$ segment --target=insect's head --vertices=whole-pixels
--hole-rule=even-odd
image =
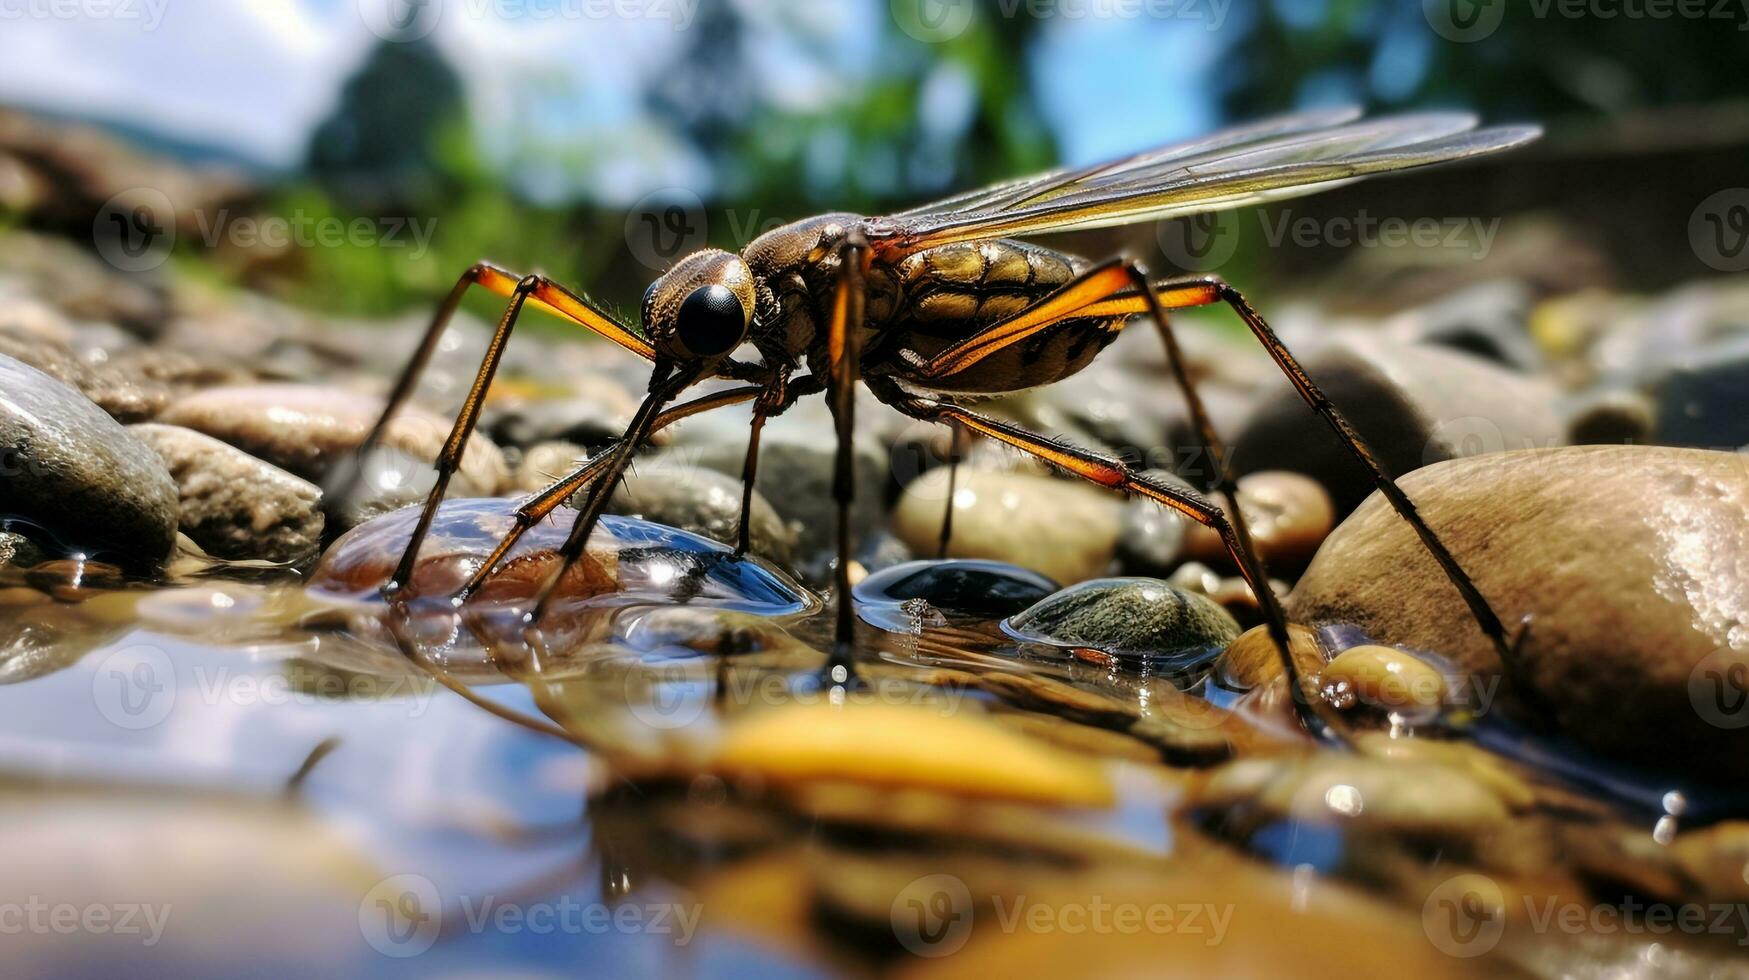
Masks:
[[[642,319],[646,335],[660,352],[682,362],[710,361],[726,356],[742,344],[750,330],[754,300],[754,280],[747,266],[739,256],[719,250],[707,249],[688,255],[651,284],[643,298]]]

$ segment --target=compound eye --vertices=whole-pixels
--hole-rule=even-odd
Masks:
[[[691,355],[699,357],[714,357],[726,354],[740,345],[747,331],[747,318],[739,300],[732,290],[720,284],[711,284],[696,289],[683,301],[675,320],[675,339]]]

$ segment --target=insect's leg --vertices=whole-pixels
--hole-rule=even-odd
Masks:
[[[964,450],[964,429],[956,424],[949,424],[950,436],[948,483],[943,518],[938,539],[937,560],[946,560],[952,533],[955,495],[958,471]]]
[[[1308,691],[1290,654],[1286,617],[1254,552],[1241,542],[1225,512],[1194,491],[1157,481],[1134,471],[1120,460],[1039,435],[1017,426],[948,404],[913,398],[895,401],[893,406],[903,413],[925,421],[952,422],[1016,448],[1083,480],[1128,494],[1140,494],[1173,509],[1217,532],[1257,599],[1281,659],[1297,711],[1317,718],[1332,732],[1340,734],[1344,729],[1325,713],[1315,693]]]
[[[582,488],[592,485],[611,459],[618,445],[617,441],[600,450],[569,474],[523,502],[515,513],[513,526],[471,577],[451,598],[458,604],[477,591],[507,554],[529,529],[550,514]],[[685,418],[707,411],[756,398],[763,390],[756,386],[743,386],[704,396],[666,410],[657,417],[650,430],[655,432]]]
[[[834,683],[843,683],[855,676],[854,655],[854,614],[849,568],[854,552],[851,530],[851,511],[855,490],[853,442],[856,386],[860,377],[860,335],[863,325],[865,295],[863,289],[864,266],[871,254],[859,233],[848,237],[841,253],[838,282],[834,293],[827,339],[829,370],[826,380],[829,404],[835,421],[837,443],[832,492],[837,506],[837,564],[835,572],[836,612],[834,649],[828,665],[828,676]]]
[[[918,368],[924,379],[940,378],[958,373],[999,351],[1073,316],[1086,316],[1085,309],[1129,288],[1130,279],[1126,264],[1121,260],[1112,260],[1087,270],[1038,302],[941,351]]]
[[[664,406],[686,388],[708,374],[710,369],[691,366],[677,367],[659,360],[652,378],[649,392],[633,418],[620,442],[605,454],[608,461],[588,493],[558,554],[561,561],[538,591],[533,607],[524,617],[531,630],[543,618],[564,577],[581,557],[607,503],[636,453],[653,430],[655,422]]]
[[[778,370],[771,385],[755,403],[742,474],[742,494],[735,553],[738,558],[746,555],[750,549],[750,513],[755,485],[762,432],[768,418],[786,408],[790,398],[788,391],[789,368]]]
[[[437,477],[394,574],[384,588],[385,593],[397,593],[410,582],[419,548],[444,497],[449,481],[458,467],[483,405],[485,395],[494,376],[509,338],[529,295],[537,284],[534,276],[520,281],[512,293],[509,304],[494,331],[479,369],[447,439],[436,460]]]
[[[1411,527],[1462,597],[1480,629],[1491,641],[1509,678],[1516,676],[1517,665],[1513,647],[1497,614],[1433,529],[1421,518],[1414,504],[1380,465],[1360,434],[1319,388],[1262,317],[1233,286],[1215,276],[1158,281],[1151,284],[1144,294],[1164,336],[1171,334],[1162,311],[1225,303],[1237,313],[1312,410],[1320,416],[1366,471],[1379,492]],[[1216,446],[1205,414],[1193,398],[1192,411],[1202,414],[1197,421],[1212,452]]]
[[[654,355],[649,345],[605,313],[544,277],[533,277],[533,284],[523,290],[528,279],[481,261],[463,273],[434,314],[420,342],[391,389],[384,408],[361,445],[353,452],[350,466],[328,499],[335,504],[350,499],[362,474],[360,463],[380,442],[390,422],[411,395],[446,328],[470,288],[478,286],[509,300],[525,290],[525,302],[586,328],[649,360]]]
[[[756,405],[750,424],[749,437],[742,473],[742,493],[735,551],[737,557],[745,556],[750,551],[750,521],[749,517],[757,474],[757,469],[762,431],[767,418],[763,405]]]

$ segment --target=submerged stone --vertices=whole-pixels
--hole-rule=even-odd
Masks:
[[[1060,587],[1049,578],[1026,569],[996,561],[957,559],[937,561],[910,561],[873,573],[855,586],[853,595],[859,604],[894,605],[921,599],[944,614],[981,619],[998,619],[1015,614],[1056,591]]]
[[[1150,578],[1111,578],[1085,582],[1052,595],[1009,619],[1005,625],[1019,638],[1054,644],[1092,647],[1110,654],[1162,663],[1189,666],[1224,649],[1241,632],[1238,623],[1214,600]]]
[[[754,558],[737,558],[730,547],[696,534],[633,518],[604,515],[584,556],[567,575],[548,618],[561,616],[567,608],[640,603],[691,604],[775,615],[799,612],[813,604],[810,596],[787,576]],[[449,500],[439,508],[408,587],[418,603],[448,608],[447,597],[472,576],[514,523],[516,500],[488,498]],[[419,507],[410,507],[388,514],[351,530],[333,545],[313,573],[308,586],[316,594],[345,599],[374,599],[395,568],[418,519]],[[568,534],[575,511],[565,507],[527,531],[467,607],[529,606],[560,560],[557,551]]]
[[[927,789],[952,795],[1015,800],[1051,805],[1109,807],[1115,796],[1105,772],[1076,756],[957,708],[950,700],[936,710],[920,706],[884,704],[792,704],[767,710],[740,721],[727,734],[716,756],[717,766],[737,777],[757,776],[774,782],[845,781],[897,788]]]

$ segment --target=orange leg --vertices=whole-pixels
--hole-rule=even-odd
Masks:
[[[1213,458],[1214,484],[1229,500],[1236,501],[1236,485],[1226,464],[1225,453],[1187,371],[1165,311],[1224,302],[1235,310],[1312,410],[1327,423],[1368,474],[1377,489],[1414,531],[1464,600],[1479,628],[1492,641],[1510,679],[1516,670],[1515,644],[1508,641],[1497,614],[1439,537],[1420,516],[1413,503],[1383,470],[1359,433],[1313,381],[1257,311],[1232,286],[1214,276],[1149,281],[1139,264],[1117,259],[1090,269],[1041,302],[941,352],[920,368],[924,379],[948,377],[1011,345],[1067,319],[1149,315],[1159,331],[1193,419]],[[1233,517],[1235,532],[1245,549],[1255,556],[1248,528],[1235,503]]]
[[[856,387],[860,378],[860,336],[863,325],[865,296],[862,279],[871,254],[866,241],[858,234],[848,237],[842,249],[839,277],[833,300],[827,338],[829,370],[826,380],[828,401],[834,418],[837,442],[832,490],[837,508],[837,560],[834,586],[836,611],[834,652],[828,666],[828,679],[841,684],[854,677],[854,614],[849,567],[855,550],[850,527],[855,487],[853,442]]]
[[[876,391],[899,411],[919,420],[956,424],[1014,447],[1083,480],[1127,494],[1141,494],[1217,532],[1257,599],[1270,633],[1282,653],[1282,662],[1298,711],[1310,710],[1331,732],[1342,733],[1342,727],[1326,715],[1317,696],[1306,689],[1288,650],[1287,621],[1259,560],[1235,530],[1235,523],[1217,506],[1196,492],[1152,479],[1131,469],[1121,460],[1045,437],[1010,423],[984,416],[954,405],[906,396],[884,385]]]

